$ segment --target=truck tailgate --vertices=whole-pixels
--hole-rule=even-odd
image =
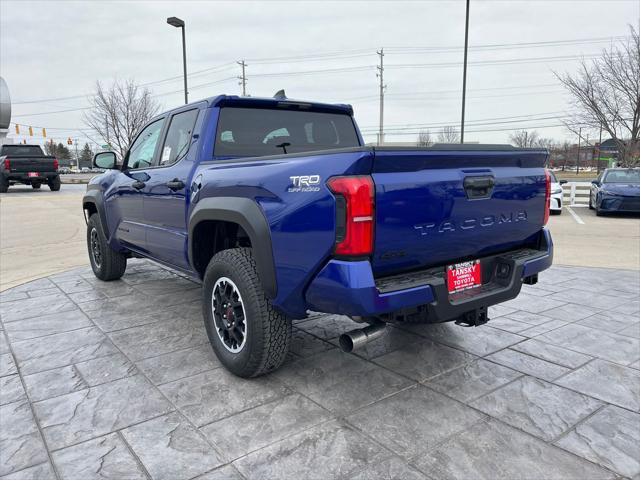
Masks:
[[[542,228],[545,208],[545,175],[544,166],[548,152],[544,150],[522,149],[464,145],[451,149],[428,149],[402,150],[389,147],[376,148],[372,175],[376,188],[376,217],[373,267],[376,277],[433,266],[460,262],[532,244]]]
[[[34,157],[10,155],[8,157],[10,161],[10,171],[14,173],[21,173],[36,172],[40,173],[49,172],[55,172],[56,170],[54,164],[55,157],[51,156]]]

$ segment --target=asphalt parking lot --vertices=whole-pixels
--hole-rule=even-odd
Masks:
[[[542,275],[539,285],[527,286],[519,298],[491,310],[492,322],[480,328],[463,328],[453,324],[393,327],[388,335],[355,355],[342,353],[334,347],[337,336],[355,325],[346,317],[319,315],[294,323],[294,345],[287,363],[273,375],[253,380],[236,379],[221,368],[208,345],[201,319],[198,284],[145,261],[133,261],[121,281],[101,284],[85,266],[25,284],[0,293],[1,338],[0,349],[0,475],[3,479],[30,478],[44,479],[133,478],[176,479],[281,478],[352,478],[595,479],[640,477],[640,273],[636,271],[557,266]]]

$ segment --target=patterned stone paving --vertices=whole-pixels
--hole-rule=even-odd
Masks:
[[[357,326],[346,317],[315,314],[294,324],[292,351],[286,364],[274,374],[254,380],[239,379],[223,370],[209,347],[201,317],[199,286],[172,271],[135,259],[120,282],[101,283],[85,267],[22,285],[0,294],[0,479],[112,479],[211,480],[252,478],[445,479],[573,479],[640,478],[640,276],[638,272],[556,266],[544,274],[537,286],[525,286],[521,297],[491,309],[492,322],[480,328],[464,328],[451,324],[391,327],[388,335],[355,354],[343,354],[335,347],[338,334]]]

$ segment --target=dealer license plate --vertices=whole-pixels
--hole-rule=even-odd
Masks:
[[[449,293],[454,293],[477,287],[481,285],[481,269],[480,260],[470,261],[447,266],[447,284]]]
[[[37,172],[28,172],[28,177],[39,177],[39,173]]]

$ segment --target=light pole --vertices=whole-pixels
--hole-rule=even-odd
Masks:
[[[185,25],[184,21],[176,17],[167,17],[167,23],[177,28],[182,28],[182,37],[183,59],[184,85],[185,104],[189,103],[188,102],[187,75],[186,58],[186,53],[185,30]]]
[[[466,93],[467,62],[468,44],[469,16],[470,0],[466,0],[465,30],[464,56],[463,67],[463,76],[462,99],[461,126],[460,143],[463,144],[464,142],[465,113]]]

